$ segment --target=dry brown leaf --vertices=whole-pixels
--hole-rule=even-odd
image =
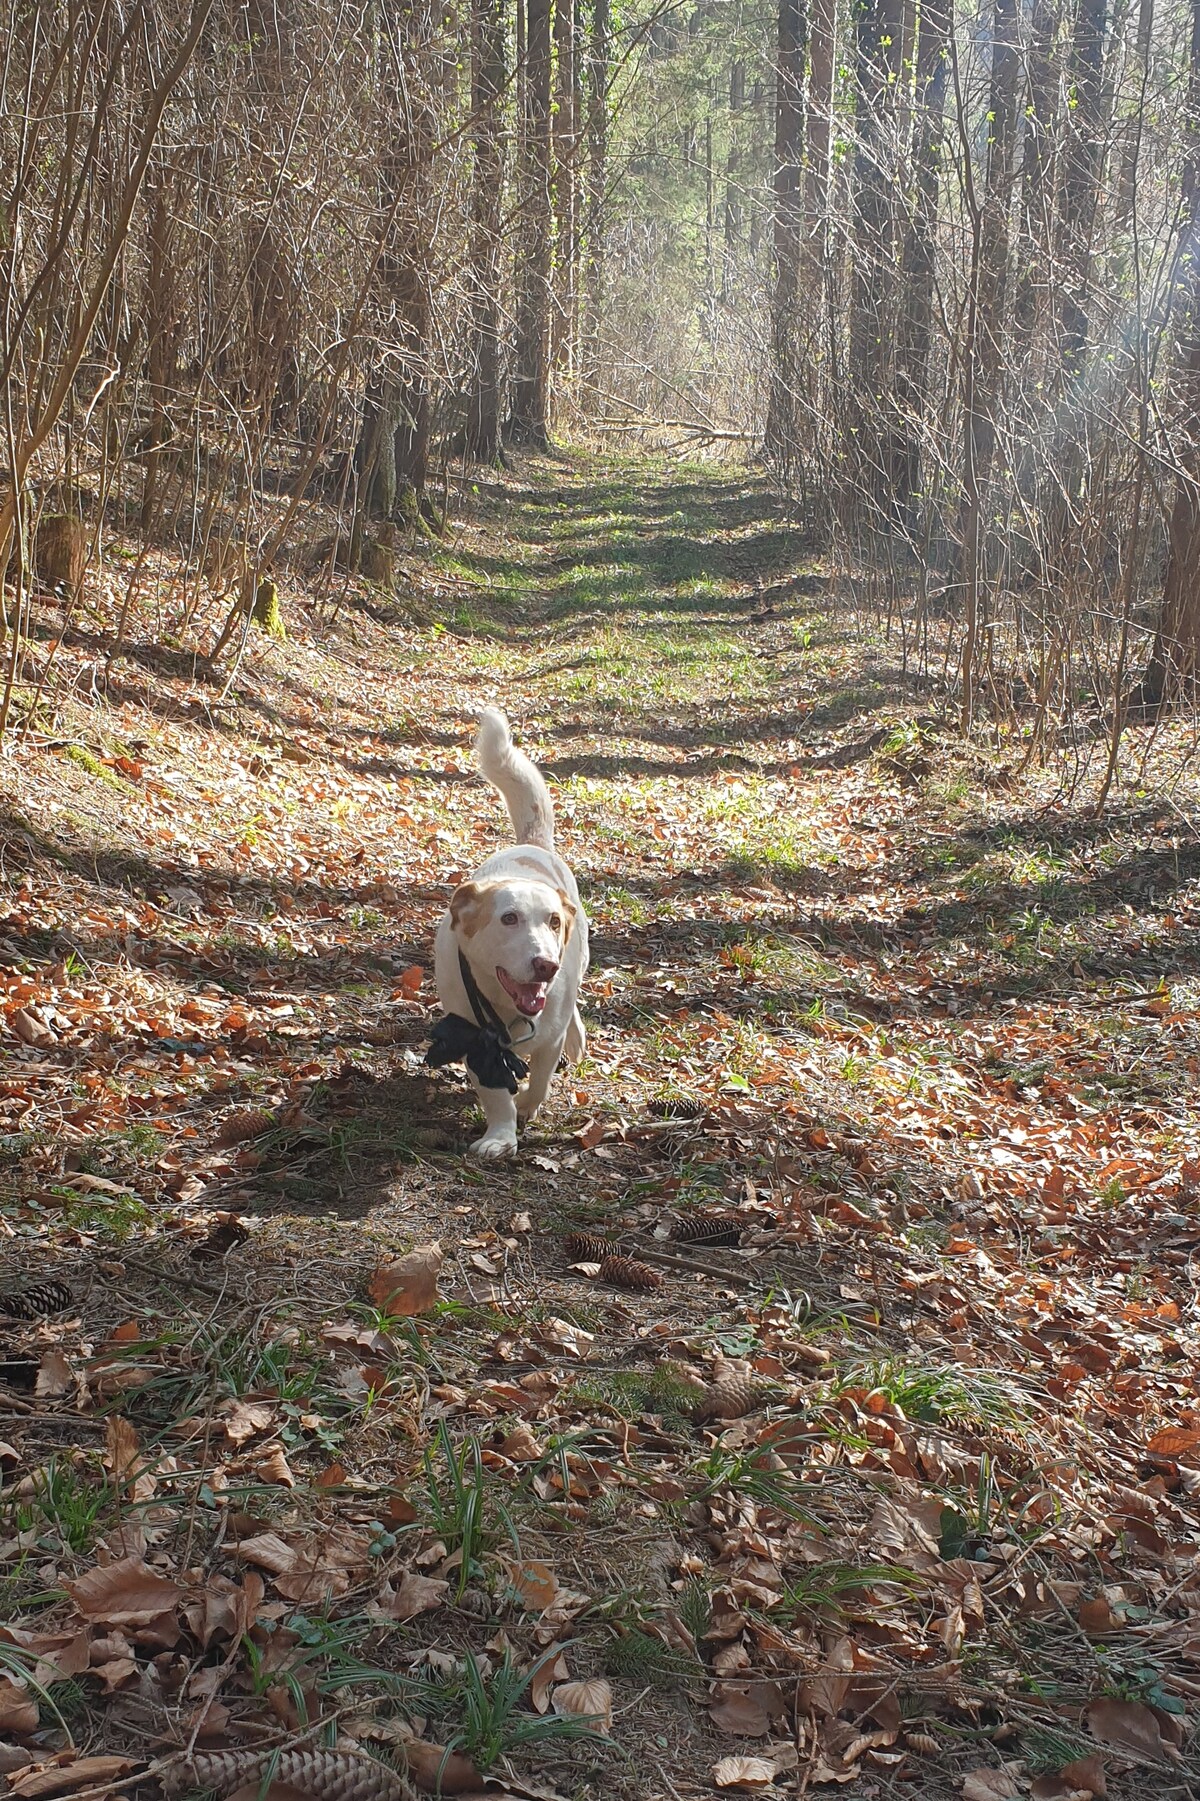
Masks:
[[[438,1298],[437,1282],[445,1258],[440,1246],[436,1244],[418,1249],[401,1258],[379,1263],[369,1286],[369,1299],[387,1317],[413,1317],[429,1310]]]
[[[266,1456],[255,1465],[255,1472],[264,1482],[289,1488],[295,1488],[295,1478],[288,1464],[282,1446],[276,1445],[269,1449]]]
[[[1153,1453],[1168,1456],[1176,1456],[1200,1447],[1200,1427],[1175,1427],[1159,1430],[1148,1442],[1148,1450]]]
[[[1121,1622],[1114,1614],[1107,1596],[1101,1595],[1081,1603],[1077,1612],[1077,1621],[1088,1635],[1108,1633],[1119,1628]]]
[[[544,1715],[550,1707],[550,1691],[555,1683],[567,1682],[571,1676],[563,1648],[552,1644],[535,1665],[530,1682],[530,1697],[536,1712]]]
[[[529,1463],[538,1461],[544,1453],[544,1449],[527,1425],[522,1424],[509,1433],[498,1447],[501,1454],[514,1462]]]
[[[775,1762],[754,1756],[731,1756],[720,1759],[712,1768],[712,1777],[717,1787],[752,1791],[773,1785],[775,1773]]]
[[[5,1676],[0,1676],[0,1731],[24,1735],[36,1731],[39,1723],[39,1709],[36,1700],[24,1689]]]
[[[1104,1761],[1099,1754],[1093,1753],[1064,1766],[1060,1773],[1061,1778],[1076,1789],[1086,1789],[1099,1801],[1103,1801],[1107,1794],[1106,1778]]]
[[[114,1782],[130,1773],[136,1766],[129,1759],[113,1755],[96,1755],[76,1759],[70,1763],[31,1771],[22,1776],[10,1779],[9,1790],[27,1801],[44,1801],[48,1797],[68,1794],[82,1788]]]
[[[111,1625],[145,1625],[172,1611],[182,1597],[183,1591],[176,1583],[152,1570],[140,1557],[127,1557],[102,1568],[93,1569],[74,1581],[67,1581],[63,1585],[83,1617],[94,1622]]]
[[[430,1793],[460,1794],[480,1787],[483,1779],[475,1765],[469,1759],[457,1752],[447,1752],[443,1747],[416,1739],[408,1739],[404,1745],[408,1776],[420,1788]]]
[[[8,1016],[10,1025],[18,1038],[33,1048],[46,1048],[58,1042],[56,1033],[30,1009],[21,1008],[14,1011]]]
[[[965,1801],[1007,1801],[1020,1795],[1020,1787],[1014,1776],[1005,1768],[981,1768],[966,1775],[963,1779],[962,1794]]]
[[[67,1394],[74,1385],[73,1373],[69,1361],[61,1350],[54,1348],[43,1355],[35,1384],[35,1393],[42,1398],[58,1398]]]
[[[221,1411],[221,1425],[227,1439],[235,1447],[240,1446],[257,1434],[270,1429],[275,1417],[275,1408],[271,1402],[234,1399],[225,1403]]]
[[[531,1611],[542,1611],[553,1604],[560,1592],[560,1585],[557,1577],[546,1563],[533,1560],[506,1566],[510,1582],[520,1597],[525,1608]]]
[[[559,1684],[551,1693],[551,1704],[556,1714],[583,1719],[599,1734],[607,1736],[612,1725],[612,1692],[610,1683],[604,1678],[597,1677]]]
[[[403,1622],[441,1605],[449,1589],[448,1581],[427,1577],[412,1571],[406,1571],[396,1588],[386,1583],[380,1597],[380,1608],[388,1618],[397,1622]]]
[[[299,1553],[296,1547],[287,1543],[278,1534],[267,1532],[242,1540],[233,1547],[234,1554],[243,1560],[257,1565],[273,1575],[281,1574],[294,1568],[299,1558]]]
[[[134,1501],[144,1501],[153,1497],[157,1488],[157,1481],[147,1468],[140,1454],[140,1441],[131,1423],[122,1416],[114,1414],[109,1416],[106,1422],[106,1447],[103,1462],[117,1480],[119,1486],[127,1489]]]
[[[752,1683],[723,1681],[716,1684],[709,1706],[711,1720],[720,1730],[736,1736],[765,1736],[771,1729],[772,1709],[778,1713],[778,1691],[773,1683],[761,1682]]]
[[[121,1657],[92,1665],[89,1674],[101,1682],[106,1693],[111,1694],[128,1685],[138,1677],[138,1665],[133,1657]]]
[[[1139,1702],[1128,1702],[1107,1695],[1090,1703],[1085,1712],[1086,1723],[1093,1736],[1105,1744],[1158,1760],[1170,1754],[1171,1748],[1164,1743],[1159,1723],[1151,1707]]]

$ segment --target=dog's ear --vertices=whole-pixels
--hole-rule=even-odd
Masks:
[[[449,910],[453,927],[464,936],[471,937],[483,922],[485,907],[494,884],[469,881],[457,887],[450,900]]]
[[[560,900],[563,914],[563,942],[564,948],[569,940],[577,919],[578,910],[576,906],[563,889],[559,888],[557,892]]]

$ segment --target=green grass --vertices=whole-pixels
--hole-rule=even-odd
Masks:
[[[838,1387],[882,1394],[910,1420],[927,1423],[984,1424],[1016,1425],[1019,1417],[1013,1395],[993,1372],[950,1365],[924,1365],[889,1356],[848,1363],[841,1371]]]
[[[108,1512],[115,1506],[116,1495],[99,1467],[53,1457],[33,1476],[31,1497],[13,1501],[5,1510],[12,1533],[34,1532],[41,1543],[50,1538],[67,1551],[79,1554],[89,1551]]]

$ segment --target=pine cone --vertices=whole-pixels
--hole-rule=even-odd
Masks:
[[[600,1279],[619,1287],[637,1291],[651,1291],[660,1287],[663,1279],[661,1273],[646,1264],[623,1255],[606,1255],[601,1263]]]
[[[73,1304],[74,1298],[72,1291],[66,1284],[58,1280],[52,1280],[12,1293],[0,1295],[0,1312],[13,1318],[27,1320],[46,1315],[64,1311]]]
[[[704,1117],[708,1111],[707,1103],[697,1098],[681,1096],[673,1098],[660,1098],[649,1101],[648,1111],[655,1117],[666,1119],[696,1119]]]
[[[672,1230],[671,1237],[674,1242],[684,1244],[719,1246],[735,1246],[740,1243],[742,1227],[732,1216],[727,1214],[711,1214],[677,1221]]]
[[[692,1416],[695,1423],[702,1424],[712,1420],[732,1420],[740,1418],[755,1410],[762,1398],[762,1387],[747,1375],[740,1372],[723,1376],[711,1386],[697,1403]]]
[[[295,1788],[317,1801],[417,1801],[415,1789],[398,1772],[372,1758],[314,1748],[281,1751],[277,1754],[259,1749],[222,1752],[197,1752],[164,1776],[163,1786],[178,1794],[190,1789],[214,1790],[223,1795],[265,1779]]]
[[[236,1214],[226,1211],[215,1214],[206,1238],[192,1249],[191,1256],[197,1260],[211,1260],[225,1256],[233,1247],[245,1243],[250,1237],[250,1230]]]
[[[274,1128],[275,1122],[273,1114],[264,1109],[239,1109],[228,1115],[218,1129],[216,1142],[221,1146],[230,1146],[258,1137]]]
[[[614,1240],[601,1235],[579,1232],[566,1237],[564,1248],[572,1262],[603,1262],[614,1250]]]

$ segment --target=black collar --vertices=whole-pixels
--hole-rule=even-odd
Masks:
[[[458,955],[460,973],[475,1020],[474,1024],[457,1014],[449,1013],[434,1026],[424,1063],[433,1068],[464,1061],[484,1089],[504,1089],[515,1095],[529,1068],[512,1047],[511,1033],[480,989],[460,948]]]

